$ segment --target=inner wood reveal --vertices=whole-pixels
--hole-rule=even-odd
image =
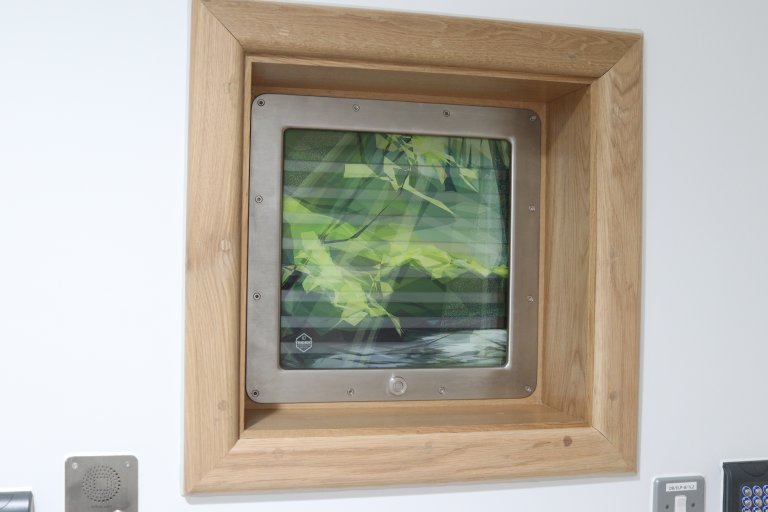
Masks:
[[[589,261],[590,191],[588,146],[588,79],[573,79],[563,82],[550,77],[405,66],[280,57],[248,56],[246,60],[244,111],[244,188],[247,184],[249,164],[250,110],[254,98],[265,93],[290,94],[525,108],[537,112],[542,120],[542,214],[540,276],[539,383],[534,394],[525,399],[380,403],[287,404],[256,404],[242,393],[244,436],[313,435],[353,431],[365,433],[410,429],[448,432],[471,429],[511,429],[584,425],[588,410],[586,392],[591,376],[585,370],[591,319],[588,314],[590,273]],[[244,201],[244,238],[248,201]],[[556,119],[550,120],[550,109]]]

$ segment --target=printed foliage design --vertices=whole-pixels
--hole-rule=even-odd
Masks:
[[[285,133],[284,162],[281,331],[283,341],[282,360],[283,367],[440,366],[482,366],[502,364],[506,356],[507,293],[509,272],[510,145],[508,141],[454,137],[290,129]],[[287,349],[302,331],[331,344],[306,354]],[[438,350],[449,335],[462,349]],[[502,330],[504,342],[480,343],[477,339],[497,338]]]

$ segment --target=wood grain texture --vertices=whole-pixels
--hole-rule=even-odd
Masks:
[[[586,88],[548,103],[547,191],[545,209],[545,252],[543,300],[543,383],[543,402],[555,408],[581,418],[588,418],[591,410],[592,354],[592,315],[594,300],[593,256],[590,243],[592,233],[590,123],[591,104],[589,92]]]
[[[198,0],[193,2],[190,77],[186,287],[185,338],[185,486],[188,491],[223,459],[238,439],[239,400],[238,379],[239,370],[240,252],[240,217],[243,68],[244,55],[239,44]]]
[[[406,484],[624,472],[636,467],[642,145],[641,40],[639,35],[511,23],[238,0],[193,0],[190,84],[185,397],[185,488],[188,493]],[[257,91],[348,96],[485,105],[529,106],[545,119],[545,148],[544,254],[542,267],[553,274],[543,278],[541,383],[533,398],[517,402],[489,400],[465,404],[447,403],[354,404],[249,409],[243,392],[242,320],[244,213],[247,207],[248,108],[242,108]],[[262,67],[248,72],[239,38],[247,48]],[[334,81],[333,73],[352,75]],[[481,83],[467,79],[475,73]]]
[[[392,434],[462,432],[501,430],[519,430],[535,428],[559,428],[565,426],[586,426],[585,422],[552,408],[539,404],[516,404],[509,402],[494,405],[478,401],[463,401],[464,403],[422,405],[418,407],[367,407],[287,409],[264,409],[250,412],[246,430],[240,438],[247,439],[274,437],[320,436],[341,436],[370,434]]]
[[[461,408],[467,404],[467,400],[443,400],[372,402],[290,403],[270,404],[253,402],[245,396],[245,410],[272,410],[276,409],[284,410],[326,409],[337,411],[337,414],[345,414],[349,411],[354,411],[358,409],[369,409],[373,408],[385,410],[389,408],[406,410],[411,408],[416,409],[435,406],[446,412],[455,407]],[[538,405],[542,403],[540,389],[536,389],[532,394],[527,397],[515,399],[495,399],[473,400],[472,403],[479,403],[489,407],[510,408],[519,405]],[[539,357],[539,373],[541,368],[541,357]]]
[[[205,4],[242,44],[246,52],[253,54],[266,54],[418,65],[432,65],[474,69],[487,69],[567,76],[600,77],[641,37],[631,33],[434,15],[248,0],[205,0]]]
[[[196,492],[232,492],[265,489],[310,489],[314,488],[480,481],[539,476],[589,475],[626,471],[626,465],[615,448],[597,431],[589,426],[539,430],[491,431],[423,434],[353,435],[342,437],[301,437],[241,439],[226,458],[197,485]]]
[[[615,445],[631,467],[636,467],[638,409],[642,227],[642,44],[638,42],[610,71],[592,86],[594,154],[593,158],[596,201],[595,230],[595,364],[593,425]]]
[[[251,105],[254,98],[252,94],[252,81],[253,75],[249,58],[245,56],[243,68],[243,95],[242,114],[243,118],[242,151],[241,214],[241,257],[240,280],[241,296],[240,319],[240,334],[239,341],[240,345],[239,364],[240,381],[239,392],[239,432],[244,432],[246,421],[245,414],[247,404],[253,403],[246,395],[246,353],[247,341],[246,337],[247,329],[247,279],[248,261],[247,257],[248,247],[248,222],[250,206],[249,198],[250,194],[250,142],[251,120]]]
[[[260,55],[248,57],[253,70],[253,83],[261,87],[276,89],[293,89],[297,88],[340,91],[374,91],[381,94],[401,95],[414,95],[456,98],[456,104],[481,99],[499,102],[513,98],[520,101],[545,102],[591,84],[591,79],[574,77],[557,77],[497,71],[473,70],[440,66],[409,65]]]
[[[459,95],[451,96],[438,96],[422,94],[396,93],[383,93],[378,91],[364,90],[319,89],[297,88],[265,87],[254,84],[254,91],[256,95],[269,93],[282,94],[304,95],[351,98],[419,102],[464,105],[522,108],[529,108],[537,112],[546,110],[546,103],[541,102],[523,101],[512,99],[491,99],[463,97]]]

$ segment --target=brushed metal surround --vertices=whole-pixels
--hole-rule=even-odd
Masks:
[[[264,94],[254,100],[251,113],[250,182],[249,196],[246,331],[246,393],[254,401],[264,403],[515,398],[530,396],[537,384],[538,312],[539,211],[541,167],[541,125],[536,113],[526,109],[484,107],[271,94]],[[514,235],[510,245],[511,274],[510,278],[508,359],[505,366],[492,368],[384,369],[282,369],[279,363],[280,269],[282,198],[283,132],[290,128],[318,129],[456,136],[509,140],[512,148],[511,212]],[[407,393],[396,395],[390,392],[389,383],[395,376],[407,381]]]

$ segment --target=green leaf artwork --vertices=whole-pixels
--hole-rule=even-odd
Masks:
[[[511,149],[509,141],[476,138],[321,130],[289,129],[284,134],[282,224],[281,367],[288,369],[313,368],[391,368],[492,367],[503,366],[507,359],[511,168]]]

